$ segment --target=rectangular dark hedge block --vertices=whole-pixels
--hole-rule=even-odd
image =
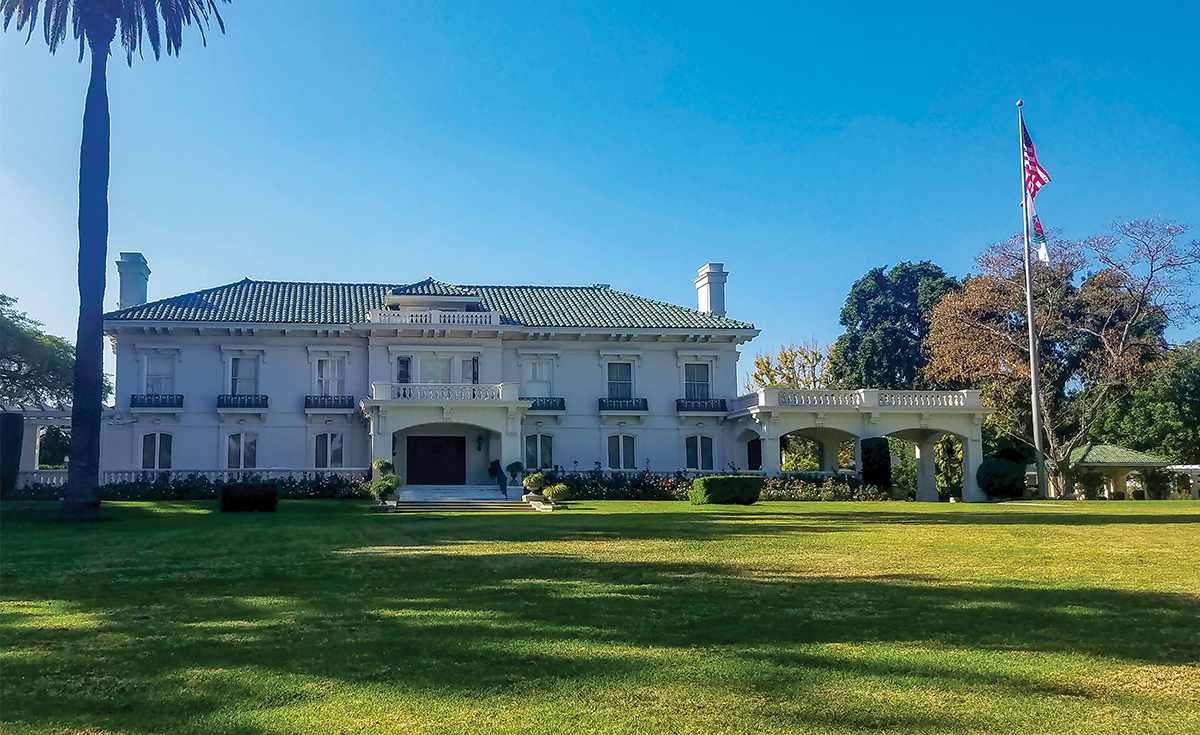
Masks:
[[[688,496],[692,504],[752,504],[758,500],[764,483],[763,478],[755,476],[709,476],[695,479]]]
[[[277,508],[279,491],[279,483],[267,482],[257,482],[253,483],[231,483],[220,486],[220,512],[275,512]]]

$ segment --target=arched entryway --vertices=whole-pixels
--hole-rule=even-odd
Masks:
[[[487,485],[496,481],[488,475],[489,464],[494,460],[501,460],[500,434],[487,428],[462,423],[438,422],[418,425],[395,431],[392,435],[392,461],[396,471],[408,485]]]

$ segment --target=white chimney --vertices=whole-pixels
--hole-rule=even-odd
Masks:
[[[119,294],[118,309],[125,309],[147,303],[148,277],[151,272],[145,259],[141,253],[135,252],[121,252],[117,264],[119,276]]]
[[[694,281],[697,290],[699,311],[714,314],[718,316],[725,316],[725,285],[728,275],[723,268],[723,263],[708,263],[700,268]]]

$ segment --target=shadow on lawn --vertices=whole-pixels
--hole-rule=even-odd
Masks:
[[[978,655],[1012,650],[1089,655],[1142,663],[1185,664],[1200,660],[1200,642],[1194,634],[1200,601],[1193,597],[1096,589],[1055,589],[947,584],[911,575],[841,578],[797,576],[795,569],[743,568],[721,563],[672,563],[641,560],[599,561],[516,548],[510,553],[471,553],[472,542],[674,538],[710,539],[741,533],[742,514],[655,514],[636,525],[620,516],[570,516],[551,525],[512,517],[459,517],[435,523],[393,518],[321,532],[335,517],[285,513],[269,518],[172,515],[162,531],[119,539],[110,529],[148,524],[105,524],[96,537],[132,546],[137,563],[118,574],[83,571],[68,584],[50,574],[40,583],[36,569],[13,570],[6,559],[5,598],[58,601],[88,622],[75,627],[40,620],[35,610],[11,612],[6,618],[4,696],[8,722],[128,731],[267,732],[240,717],[244,711],[275,709],[327,696],[314,682],[396,687],[409,694],[465,696],[473,701],[546,691],[601,692],[616,685],[710,687],[743,698],[813,698],[834,677],[892,678],[895,687],[984,688],[993,696],[1081,696],[1070,686],[1010,664],[973,665],[936,656],[939,649]],[[789,710],[795,729],[815,724],[947,727],[958,725],[955,713],[898,712],[882,721],[869,702],[846,703],[835,709]],[[842,645],[897,644],[927,650],[878,659],[843,654]],[[771,534],[824,522],[812,514],[800,514],[804,523],[770,524]],[[172,541],[175,528],[204,536]],[[61,550],[68,555],[91,546],[87,540]],[[862,522],[844,514],[829,514],[833,522]]]

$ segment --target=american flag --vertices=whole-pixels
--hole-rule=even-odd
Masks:
[[[1041,187],[1050,182],[1050,177],[1037,161],[1033,144],[1022,118],[1021,123],[1022,149],[1022,158],[1024,170],[1024,181],[1026,193],[1031,201]]]

